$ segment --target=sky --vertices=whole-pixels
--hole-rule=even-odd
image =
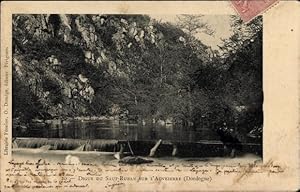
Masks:
[[[208,35],[204,33],[199,33],[195,35],[201,42],[207,45],[212,47],[212,49],[214,49],[219,50],[218,45],[221,45],[222,41],[221,42],[221,38],[226,39],[230,37],[232,33],[232,31],[230,25],[230,16],[228,15],[205,15],[201,18],[216,32],[213,36]],[[177,19],[176,15],[149,15],[150,17],[163,22],[169,22],[175,24],[176,24],[177,20]]]

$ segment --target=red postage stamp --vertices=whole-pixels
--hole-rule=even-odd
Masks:
[[[232,0],[231,2],[245,23],[251,20],[263,12],[271,6],[280,0]]]

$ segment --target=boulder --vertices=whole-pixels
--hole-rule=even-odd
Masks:
[[[134,157],[132,156],[128,156],[126,157],[122,158],[124,159],[119,160],[119,163],[130,164],[140,164],[147,163],[151,163],[154,161],[152,160],[151,160],[135,156]]]

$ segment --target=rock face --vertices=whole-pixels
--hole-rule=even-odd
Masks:
[[[166,29],[170,26],[164,26],[147,16],[139,15],[134,16],[118,15],[73,15],[42,14],[38,15],[13,15],[13,69],[14,97],[14,108],[13,115],[26,121],[35,118],[47,119],[63,116],[67,117],[97,115],[107,115],[113,106],[132,105],[130,100],[134,99],[137,107],[137,97],[130,89],[138,89],[134,86],[140,80],[137,75],[142,74],[141,67],[146,68],[153,65],[153,79],[157,78],[154,64],[145,60],[148,55],[163,49],[168,40],[175,47],[182,42],[172,40],[186,35],[180,29],[176,28],[178,35],[173,31]],[[166,33],[172,33],[171,39],[164,38],[170,36]],[[112,98],[111,94],[117,96]]]
[[[140,164],[149,163],[153,162],[153,160],[145,159],[140,157],[136,157],[129,156],[125,157],[119,161],[120,163],[129,164]]]
[[[12,18],[13,46],[13,118],[21,121],[20,128],[35,119],[58,119],[93,116],[119,117],[135,123],[144,119],[155,119],[163,126],[167,126],[168,118],[177,123],[190,128],[217,127],[224,123],[224,119],[232,126],[238,127],[244,135],[254,127],[261,127],[263,121],[262,108],[262,30],[258,28],[248,44],[246,39],[242,45],[236,46],[238,35],[245,34],[238,31],[230,38],[228,53],[220,54],[215,53],[198,39],[173,24],[160,22],[145,15],[78,15],[40,14],[28,15],[14,14]]]

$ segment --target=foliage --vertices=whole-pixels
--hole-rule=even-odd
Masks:
[[[232,17],[233,35],[220,46],[220,51],[214,51],[192,35],[202,32],[213,35],[213,30],[202,20],[202,16],[186,15],[179,16],[177,25],[159,22],[145,15],[13,15],[14,75],[14,117],[20,117],[24,119],[84,116],[134,116],[140,119],[172,119],[176,122],[192,125],[196,128],[203,125],[207,121],[210,127],[218,127],[225,122],[246,132],[253,127],[262,125],[262,24],[261,17],[246,25],[241,23],[236,17]]]

